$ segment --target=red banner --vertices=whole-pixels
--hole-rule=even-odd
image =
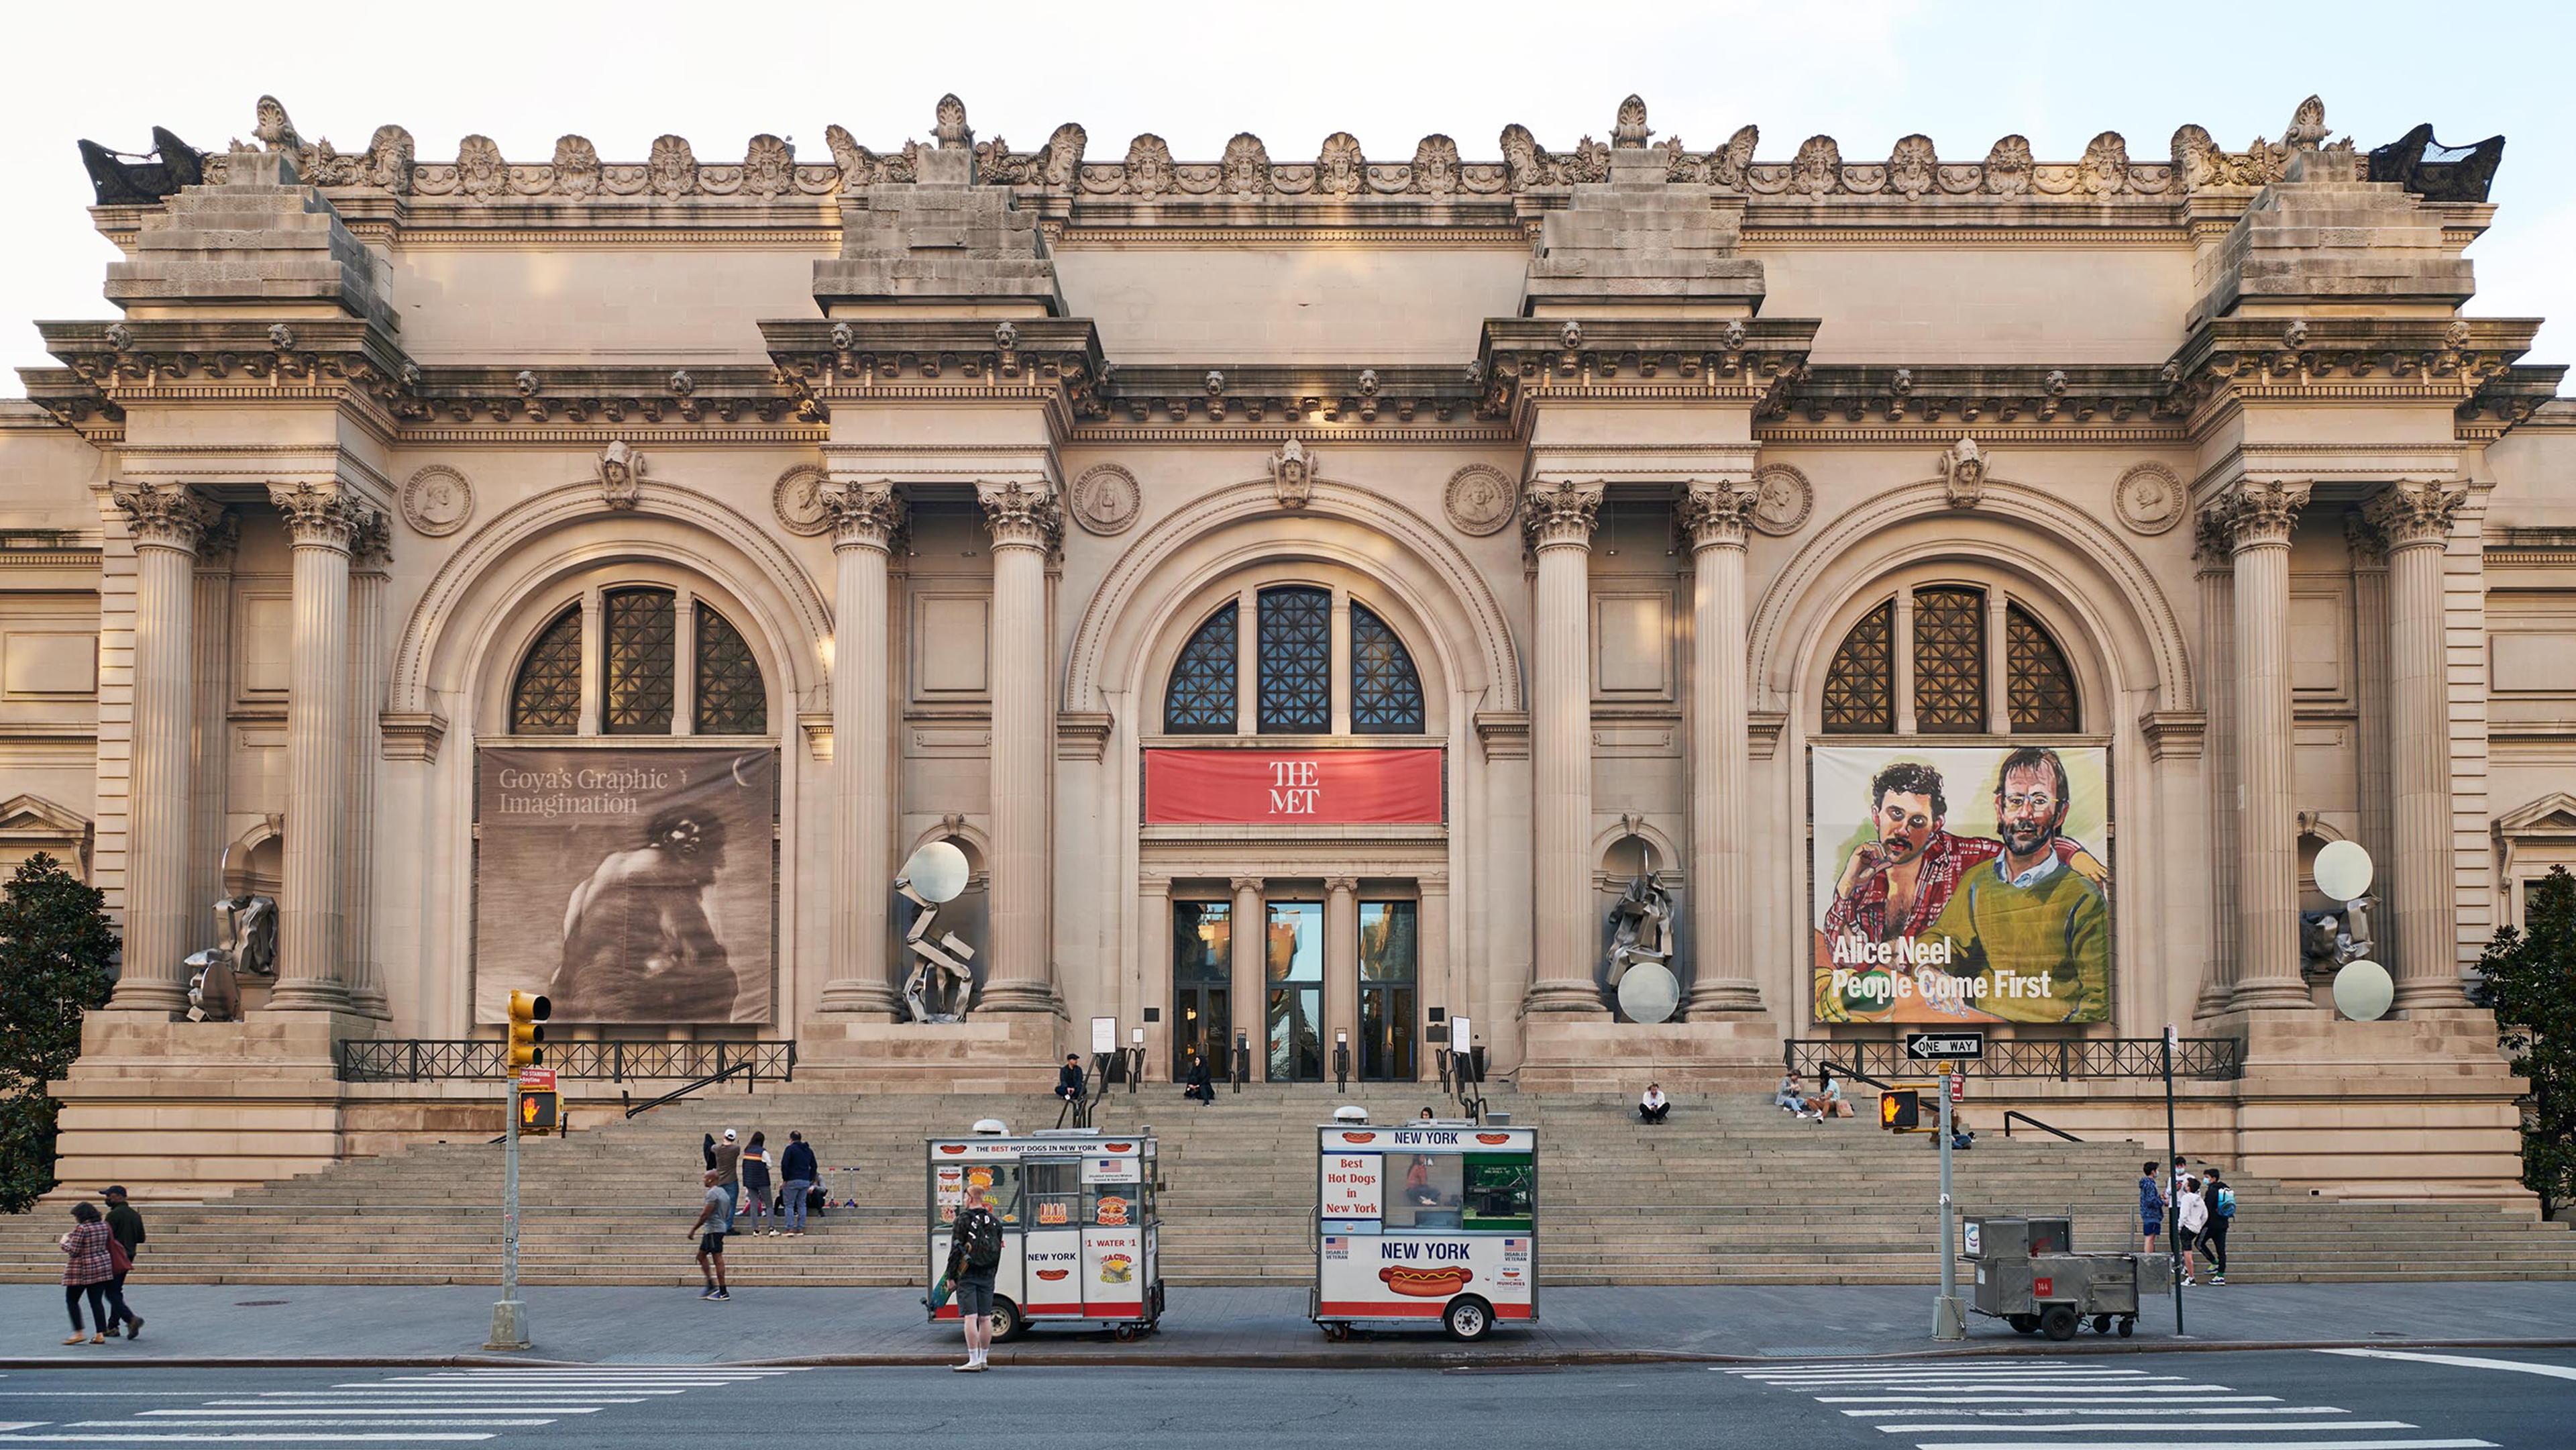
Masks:
[[[1433,824],[1444,821],[1442,750],[1435,748],[1292,750],[1150,749],[1145,752],[1145,820],[1146,824]]]

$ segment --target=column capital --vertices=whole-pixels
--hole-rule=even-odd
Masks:
[[[340,487],[299,483],[268,485],[271,502],[283,513],[293,546],[326,548],[345,553],[355,553],[361,535],[372,520],[381,520],[381,514]]]
[[[1328,877],[1325,884],[1328,893],[1352,894],[1356,892],[1358,882],[1356,877],[1345,875]]]
[[[2232,550],[2237,553],[2265,547],[2286,547],[2298,514],[2309,502],[2312,487],[2305,483],[2248,479],[2240,482],[2213,505],[2223,510],[2230,529]]]
[[[1688,536],[1693,551],[1722,547],[1745,548],[1760,495],[1758,487],[1749,480],[1695,481],[1687,486],[1676,503],[1676,517]]]
[[[1258,893],[1263,892],[1265,885],[1264,878],[1256,877],[1236,876],[1229,879],[1230,888],[1234,894],[1239,895],[1247,892]]]
[[[2347,511],[2342,520],[2351,567],[2358,573],[2372,572],[2385,573],[2388,561],[2388,538],[2378,524],[2359,511]]]
[[[392,555],[392,539],[388,516],[380,511],[369,509],[363,512],[356,525],[351,547],[353,568],[379,575],[390,564]]]
[[[1052,553],[1060,541],[1063,521],[1058,492],[1049,484],[1012,480],[1001,482],[977,482],[975,491],[996,549],[1023,547]]]
[[[2233,527],[2226,501],[2222,498],[2203,507],[2194,515],[2194,539],[2192,558],[2205,570],[2225,571],[2229,567],[2233,551]]]
[[[890,481],[880,480],[853,482],[823,489],[819,494],[833,537],[834,549],[866,548],[892,554],[896,541],[908,525],[908,507]]]
[[[195,554],[215,527],[221,513],[193,489],[183,485],[154,485],[132,483],[115,485],[110,492],[113,503],[124,514],[137,547],[154,546]]]
[[[1535,480],[1526,492],[1522,510],[1527,546],[1536,553],[1564,546],[1588,551],[1606,489],[1601,482],[1579,483],[1569,480]]]
[[[2466,487],[2442,482],[2397,482],[2370,500],[2363,508],[2362,517],[2385,537],[2385,547],[2391,552],[2418,547],[2445,545],[2453,519],[2469,496]]]

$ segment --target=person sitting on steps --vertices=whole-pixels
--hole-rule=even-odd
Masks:
[[[1643,1122],[1652,1125],[1660,1125],[1666,1120],[1671,1109],[1670,1101],[1660,1090],[1659,1084],[1650,1082],[1641,1097],[1637,1112]]]

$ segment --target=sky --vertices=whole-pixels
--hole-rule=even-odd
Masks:
[[[2163,159],[2176,126],[2196,121],[2231,150],[2280,133],[2303,96],[2322,94],[2330,128],[2368,149],[2428,119],[2446,144],[2506,134],[2495,229],[2469,250],[2479,285],[2471,315],[2556,317],[2526,361],[2576,362],[2576,112],[2567,62],[2576,52],[2576,4],[2290,6],[1874,3],[1610,5],[1591,1],[1257,5],[1169,3],[844,5],[459,3],[236,12],[127,0],[102,13],[70,5],[25,6],[9,21],[0,77],[0,130],[14,150],[0,219],[0,396],[23,394],[14,369],[47,364],[33,320],[114,316],[100,289],[113,248],[91,228],[76,138],[141,152],[158,123],[205,150],[250,137],[256,97],[277,94],[305,136],[360,151],[379,123],[406,125],[423,161],[452,159],[462,135],[489,134],[511,161],[545,162],[563,133],[587,135],[607,162],[642,162],[655,135],[679,133],[707,160],[737,158],[753,133],[786,135],[805,161],[828,161],[823,129],[836,121],[879,152],[928,134],[939,95],[960,94],[978,136],[1033,149],[1063,120],[1083,123],[1094,158],[1122,156],[1128,136],[1152,130],[1184,161],[1214,160],[1235,131],[1259,134],[1274,157],[1308,156],[1331,131],[1351,130],[1370,156],[1406,160],[1423,134],[1451,134],[1468,160],[1498,160],[1500,128],[1519,121],[1555,150],[1608,133],[1621,98],[1642,94],[1656,132],[1706,150],[1749,121],[1761,127],[1760,160],[1786,161],[1809,134],[1834,135],[1846,160],[1879,160],[1902,135],[1925,132],[1946,159],[1980,160],[1995,139],[2018,131],[2043,161],[2073,161],[2098,131],[2121,131],[2135,159]]]

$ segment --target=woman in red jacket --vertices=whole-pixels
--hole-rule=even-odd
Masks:
[[[79,1302],[85,1292],[96,1330],[87,1336],[88,1342],[103,1345],[109,1323],[106,1291],[115,1274],[110,1248],[113,1239],[98,1209],[88,1202],[73,1204],[74,1228],[58,1241],[68,1260],[61,1279],[74,1333],[63,1343],[78,1344],[85,1340]]]

